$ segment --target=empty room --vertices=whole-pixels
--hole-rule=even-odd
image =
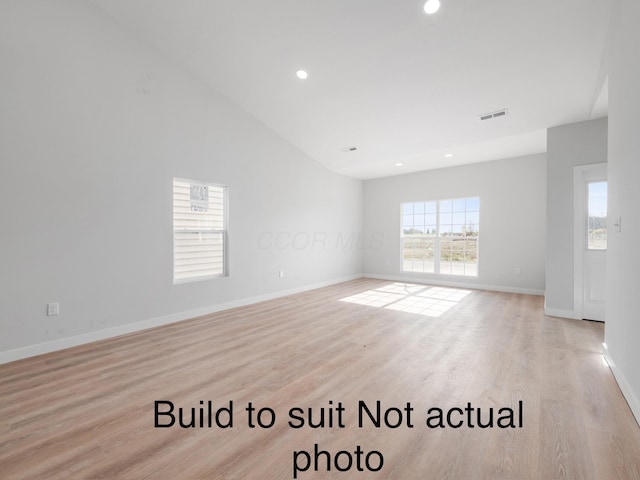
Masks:
[[[635,0],[327,0],[320,2],[284,0],[0,0],[0,480],[47,479],[257,479],[640,480],[640,318],[638,314],[640,215],[640,119],[640,3]]]

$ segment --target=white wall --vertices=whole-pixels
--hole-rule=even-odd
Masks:
[[[364,229],[370,245],[365,252],[364,268],[367,275],[388,278],[401,278],[418,281],[449,282],[518,292],[541,293],[544,289],[546,172],[546,156],[542,154],[517,158],[364,181]],[[404,202],[469,197],[480,196],[480,234],[479,273],[478,278],[401,272],[400,219],[400,204]],[[515,275],[516,266],[521,268],[521,275]]]
[[[98,10],[82,1],[5,1],[0,2],[0,260],[0,362],[92,339],[130,329],[136,321],[168,321],[247,299],[359,275],[362,270],[362,253],[355,240],[362,223],[362,182],[330,173],[261,124],[117,25]],[[172,180],[173,176],[227,184],[230,196],[230,277],[172,286]],[[45,317],[45,304],[60,301],[61,315]]]
[[[640,15],[640,3],[636,0],[618,0],[615,10],[609,56],[609,163],[608,167],[609,185],[609,225],[607,269],[607,303],[605,333],[608,359],[625,396],[639,422],[640,420],[640,322],[638,295],[640,287],[640,250],[637,243],[640,238],[640,216],[637,211],[640,204],[640,123],[638,119],[640,108],[640,63],[638,55],[640,51],[640,31],[637,26]],[[617,233],[612,220],[618,216],[622,216],[622,231]]]
[[[574,205],[573,185],[574,179],[574,166],[607,162],[607,117],[599,119],[570,124],[548,129],[547,140],[547,203],[546,274],[545,308],[549,314],[572,318],[574,314]]]

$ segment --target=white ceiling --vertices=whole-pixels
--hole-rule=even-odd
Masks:
[[[97,6],[258,119],[301,150],[334,171],[358,178],[372,178],[546,151],[546,128],[606,115],[606,75],[604,54],[614,0],[442,0],[443,6],[433,17],[423,13],[421,0],[94,0]],[[508,116],[480,123],[478,115],[507,107]],[[295,72],[302,67],[310,73],[306,81],[297,80]],[[343,147],[356,146],[356,152],[342,153]],[[450,151],[453,158],[443,158]]]

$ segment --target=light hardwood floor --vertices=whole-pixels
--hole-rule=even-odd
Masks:
[[[544,317],[541,297],[492,292],[404,286],[390,282],[362,279],[0,366],[0,479],[293,479],[293,452],[313,450],[315,444],[334,455],[342,450],[380,451],[385,462],[378,473],[367,472],[327,470],[298,472],[299,479],[626,479],[640,479],[640,430],[601,355],[603,324]],[[483,409],[516,408],[520,400],[523,406],[523,428],[426,428],[427,409],[465,407],[468,402]],[[221,408],[233,400],[234,428],[154,428],[155,400],[170,400],[178,407],[198,407],[201,399]],[[383,408],[413,406],[412,427],[374,428],[370,422],[358,429],[357,414],[360,399],[373,409],[379,399]],[[344,406],[343,427],[323,428],[289,428],[287,411],[292,407],[313,407],[316,415],[331,402]],[[272,429],[248,428],[245,405],[273,408],[277,419]],[[399,416],[392,410],[387,418],[392,424]],[[348,459],[342,454],[338,464],[344,469]]]

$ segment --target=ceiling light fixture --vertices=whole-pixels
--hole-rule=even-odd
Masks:
[[[443,156],[446,158],[450,158],[453,157],[453,154],[451,153],[447,153]]]
[[[308,73],[304,70],[298,70],[296,71],[296,75],[299,79],[303,80],[307,78],[308,77]]]
[[[403,166],[403,163],[397,162],[399,163],[395,163],[396,168],[397,167],[399,167]]]
[[[440,9],[441,5],[441,1],[439,0],[427,0],[425,4],[424,5],[424,9],[425,13],[431,15],[435,13]]]

